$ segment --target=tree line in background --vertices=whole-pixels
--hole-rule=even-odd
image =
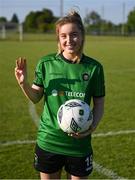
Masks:
[[[111,22],[101,18],[101,16],[95,11],[90,12],[87,14],[86,15],[83,20],[87,34],[100,35],[108,34],[108,35],[112,34],[117,35],[115,34],[131,35],[135,35],[135,8],[132,8],[134,9],[130,11],[127,18],[127,22],[124,22],[117,25]],[[31,11],[25,18],[24,22],[23,23],[23,28],[24,32],[54,32],[54,25],[56,21],[59,17],[55,17],[52,11],[48,9],[44,9],[41,11],[34,11],[36,12]],[[12,27],[11,24],[19,24],[19,20],[17,15],[15,14],[13,14],[13,15],[10,21],[9,21],[4,17],[0,17],[0,24],[5,24],[9,29]]]

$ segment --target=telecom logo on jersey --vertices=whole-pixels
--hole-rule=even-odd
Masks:
[[[83,98],[85,95],[85,93],[79,92],[65,91],[58,91],[55,89],[53,90],[52,91],[52,96],[62,96],[66,95],[64,96],[75,97],[79,97]]]

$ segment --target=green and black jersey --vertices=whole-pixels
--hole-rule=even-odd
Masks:
[[[43,112],[40,119],[40,124],[38,132],[37,142],[40,147],[45,150],[48,151],[61,154],[80,157],[85,155],[92,151],[91,142],[91,137],[90,135],[84,138],[78,139],[69,136],[60,129],[57,120],[57,112],[60,106],[66,101],[72,99],[79,99],[83,100],[89,104],[91,101],[91,97],[101,97],[105,95],[104,79],[104,75],[102,65],[97,61],[87,56],[83,55],[79,64],[73,64],[68,61],[61,55],[51,54],[52,55],[45,56],[41,58],[36,68],[34,84],[35,84],[44,88],[44,97],[45,99]]]

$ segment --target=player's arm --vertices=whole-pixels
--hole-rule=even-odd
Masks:
[[[35,85],[34,83],[31,87],[29,84],[30,83],[23,83],[25,84],[21,84],[20,86],[22,90],[26,97],[34,103],[38,103],[41,99],[43,95],[43,88]]]
[[[22,57],[19,58],[16,60],[15,75],[16,78],[18,83],[26,97],[34,103],[35,103],[39,102],[43,95],[43,88],[35,85],[34,83],[32,86],[28,83],[27,76],[27,68],[26,59],[24,58],[20,58]]]
[[[97,127],[99,123],[102,118],[104,111],[104,97],[93,97],[93,122],[91,126],[91,132],[93,132]]]
[[[80,137],[83,137],[88,135],[95,131],[95,130],[97,127],[99,123],[102,118],[104,111],[104,97],[93,97],[93,120],[92,125],[91,125],[89,130],[85,132],[80,134]]]

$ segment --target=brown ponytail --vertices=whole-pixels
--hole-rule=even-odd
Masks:
[[[84,43],[85,37],[85,30],[83,25],[82,20],[79,14],[75,10],[71,10],[67,15],[59,19],[56,23],[56,35],[58,43],[58,53],[61,53],[62,51],[62,50],[59,43],[59,28],[63,25],[67,24],[68,23],[72,23],[76,24],[81,32],[82,38],[83,38],[82,45],[80,49],[81,52],[79,53],[82,53]]]

